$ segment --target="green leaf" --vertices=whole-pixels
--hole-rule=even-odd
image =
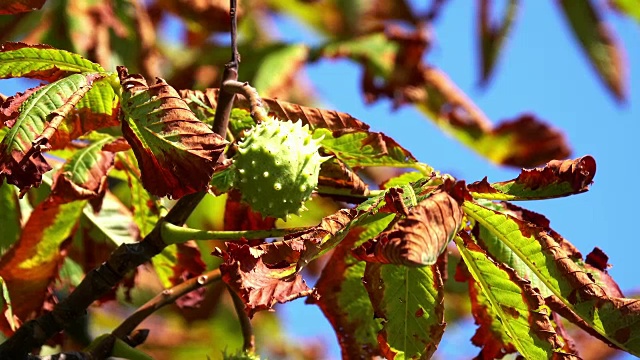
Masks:
[[[15,314],[23,320],[32,312],[41,309],[49,285],[56,276],[66,254],[60,248],[73,231],[87,201],[77,201],[64,204],[57,202],[52,198],[48,198],[35,208],[24,227],[20,238],[0,260],[0,275],[6,282],[13,301]]]
[[[496,26],[492,24],[490,19],[492,0],[482,0],[478,9],[479,32],[481,68],[481,83],[486,84],[490,78],[495,68],[500,53],[509,34],[516,16],[519,5],[519,0],[509,0],[500,25]]]
[[[216,195],[220,195],[227,192],[232,189],[235,178],[235,173],[234,168],[231,166],[214,173],[210,184],[211,188],[209,189]]]
[[[416,182],[426,177],[424,174],[419,172],[407,172],[392,178],[383,183],[381,186],[382,189],[388,189],[393,187],[397,187],[402,185],[406,185],[413,182]]]
[[[103,200],[100,212],[96,214],[90,206],[84,207],[81,222],[81,228],[86,239],[96,244],[104,244],[110,249],[115,249],[115,247],[125,244],[133,243],[137,241],[137,237],[133,230],[135,225],[132,219],[132,213],[111,193],[108,191]]]
[[[6,101],[11,103],[10,107],[16,109],[5,120],[11,127],[0,145],[0,177],[6,177],[8,182],[17,186],[23,191],[34,185],[39,185],[42,180],[42,174],[52,169],[38,149],[33,149],[34,140],[40,136],[50,123],[49,115],[59,109],[65,115],[65,111],[70,111],[80,99],[76,96],[82,96],[92,86],[93,81],[101,75],[95,74],[74,74],[45,86],[27,91],[24,95],[10,98]],[[27,161],[22,161],[29,152],[34,153]],[[61,128],[58,132],[64,132]]]
[[[510,250],[526,264],[531,270],[564,305],[578,315],[597,332],[619,347],[637,356],[640,355],[640,303],[636,300],[609,296],[602,287],[595,283],[585,271],[573,261],[554,239],[540,228],[509,215],[500,213],[471,202],[464,202],[463,209],[466,214],[493,234],[508,246]]]
[[[517,178],[507,181],[489,184],[486,178],[479,182],[469,184],[468,188],[473,197],[494,200],[530,200],[562,197],[580,193],[587,191],[596,173],[596,163],[594,158],[588,155],[574,160],[554,160],[548,163],[545,167],[528,170],[524,168]]]
[[[624,67],[622,63],[622,49],[618,45],[613,32],[604,21],[591,0],[580,1],[568,0],[559,0],[558,3],[576,37],[599,76],[617,100],[624,101],[626,96]]]
[[[155,270],[159,278],[162,285],[165,289],[170,288],[175,284],[170,280],[174,276],[173,271],[173,266],[177,263],[178,259],[177,252],[177,244],[171,244],[163,249],[161,253],[157,255],[152,258],[152,263]]]
[[[470,273],[488,299],[493,311],[500,319],[503,327],[510,340],[523,357],[530,359],[536,359],[551,358],[554,352],[562,347],[549,318],[548,310],[544,305],[544,300],[532,287],[529,282],[518,277],[516,273],[510,268],[495,262],[476,244],[469,237],[468,241],[463,241],[460,237],[456,237],[455,242]]]
[[[6,252],[19,238],[21,233],[21,213],[18,196],[15,187],[14,187],[4,182],[0,184],[0,229],[2,229],[2,236],[0,236],[0,256]]]
[[[306,45],[300,44],[295,44],[291,45],[283,45],[273,49],[262,58],[260,66],[253,79],[253,85],[258,91],[262,95],[266,97],[276,97],[285,90],[291,87],[295,76],[300,68],[302,67],[307,59],[309,51]]]
[[[316,303],[331,323],[339,340],[343,358],[359,358],[380,355],[376,336],[382,327],[374,318],[374,312],[366,290],[362,282],[366,263],[356,259],[350,254],[351,248],[375,236],[386,228],[390,221],[394,218],[393,214],[378,213],[374,215],[377,219],[362,227],[354,229],[337,247],[326,265],[315,287],[319,297],[307,297],[307,303]]]
[[[378,333],[378,339],[383,356],[389,359],[396,358],[430,358],[437,348],[445,328],[443,299],[444,293],[444,288],[441,277],[436,266],[430,266],[411,268],[403,266],[368,263],[364,275],[363,280],[373,306],[375,316],[382,325],[382,329]]]
[[[349,166],[354,167],[384,166],[391,167],[422,167],[411,153],[402,147],[391,138],[381,133],[357,130],[353,131],[336,132],[332,132],[326,129],[315,129],[314,136],[324,136],[321,142],[322,146],[327,153],[332,154]]]
[[[56,49],[46,45],[30,45],[23,43],[8,42],[1,45],[0,50],[0,79],[19,77],[33,78],[51,82],[75,73],[92,72],[104,72],[105,70],[98,64],[92,62],[76,54],[63,50]]]

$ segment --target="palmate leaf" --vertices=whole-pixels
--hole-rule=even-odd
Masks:
[[[522,260],[560,301],[567,309],[577,314],[592,329],[620,348],[635,355],[640,355],[640,305],[639,300],[608,295],[604,288],[596,283],[587,272],[572,260],[569,254],[545,231],[529,222],[520,220],[512,216],[500,213],[471,202],[464,202],[463,209],[468,216],[491,232]]]
[[[563,346],[562,345],[549,318],[548,310],[545,310],[543,297],[534,290],[529,281],[520,278],[513,269],[497,263],[492,259],[466,234],[461,234],[462,238],[456,237],[455,242],[466,265],[471,275],[487,298],[493,312],[501,319],[501,323],[510,341],[524,358],[533,359],[549,358]]]
[[[574,34],[588,57],[591,64],[610,92],[620,101],[625,100],[625,70],[622,60],[623,49],[617,44],[613,30],[607,26],[592,0],[584,1],[560,0],[557,3],[568,22]]]
[[[561,197],[581,193],[587,191],[596,173],[596,163],[594,158],[589,155],[572,160],[554,160],[548,163],[544,167],[528,170],[524,168],[517,178],[508,181],[489,183],[486,178],[480,181],[468,185],[468,189],[473,197],[494,200],[529,200]]]
[[[493,0],[480,0],[478,10],[478,27],[480,58],[481,82],[486,85],[490,78],[496,65],[505,41],[508,37],[515,19],[519,5],[519,0],[509,0],[508,4],[500,24],[496,26],[492,24],[491,19]]]
[[[22,43],[7,42],[0,45],[0,79],[23,77],[43,80],[51,82],[75,73],[92,72],[104,72],[105,70],[98,64],[92,62],[76,54],[63,50],[56,49],[48,45],[30,45]]]
[[[199,121],[174,89],[161,79],[157,84],[149,87],[141,75],[129,75],[125,67],[118,67],[118,73],[124,90],[122,107],[126,120],[122,124],[123,134],[133,149],[141,169],[142,174],[141,178],[145,188],[155,195],[179,198],[187,194],[206,190],[211,179],[214,167],[227,142],[216,134],[205,124]]]
[[[93,85],[94,81],[104,76],[93,72],[92,74],[74,74],[47,85],[20,94],[7,100],[0,119],[11,127],[0,145],[0,177],[17,186],[23,191],[33,186],[38,186],[42,180],[42,174],[52,169],[37,148],[32,147],[36,138],[43,136],[43,132],[50,129],[49,115],[55,112],[57,116],[66,117],[80,100]]]
[[[354,227],[363,226],[380,219],[376,214],[386,215],[390,214],[403,213],[426,198],[438,188],[428,179],[423,179],[415,183],[402,187],[402,192],[393,189],[371,198],[353,209],[342,209],[331,215],[324,217],[320,224],[306,230],[287,235],[284,240],[252,246],[245,244],[228,243],[226,251],[217,249],[214,254],[222,258],[224,263],[220,266],[223,279],[241,298],[245,304],[245,309],[250,316],[257,311],[270,309],[278,302],[286,302],[310,293],[309,289],[299,273],[309,262],[337,246],[349,233]],[[386,197],[391,191],[397,191],[393,205],[388,203]],[[451,186],[449,182],[444,186]]]
[[[400,354],[405,358],[430,358],[437,348],[445,329],[444,316],[444,287],[437,265],[411,268],[405,266],[386,264],[367,263],[363,280],[373,306],[375,318],[382,323],[382,328],[378,333],[378,340],[382,354],[386,359],[401,358]]]

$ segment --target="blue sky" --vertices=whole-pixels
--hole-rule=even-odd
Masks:
[[[633,85],[640,84],[640,49],[637,42],[640,29],[637,23],[613,14],[607,18],[626,50],[626,62],[629,66],[629,95],[626,105],[618,105],[599,81],[553,1],[523,1],[516,23],[493,78],[486,89],[478,88],[478,65],[475,36],[475,6],[469,6],[469,1],[455,0],[449,2],[435,26],[436,42],[427,57],[430,63],[444,70],[449,76],[494,122],[515,117],[524,112],[531,112],[562,130],[566,135],[573,149],[573,158],[591,154],[597,160],[597,172],[592,189],[588,193],[566,198],[517,204],[548,216],[553,228],[578,247],[585,256],[597,245],[608,254],[613,265],[610,272],[624,291],[640,290],[636,260],[640,250],[640,240],[632,227],[637,219],[634,208],[636,182],[640,173],[634,161],[640,153],[640,89]],[[359,91],[360,68],[347,61],[326,60],[307,67],[307,73],[327,107],[338,109],[369,123],[374,130],[386,133],[410,150],[422,162],[471,182],[488,176],[490,181],[508,180],[518,175],[519,170],[496,167],[441,132],[418,112],[408,107],[392,112],[389,102],[381,102],[371,106],[365,105]],[[318,311],[298,301],[279,308],[291,320],[290,332],[301,337],[323,337],[332,347],[332,355],[337,356],[335,339],[327,322]],[[475,329],[471,325],[447,329],[440,350],[451,358],[470,358],[479,352],[477,348],[465,345]],[[309,40],[313,35],[286,21],[280,21],[282,36],[291,41]]]

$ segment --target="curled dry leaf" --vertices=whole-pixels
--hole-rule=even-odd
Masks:
[[[332,130],[336,130],[350,128],[364,130],[368,130],[369,126],[363,122],[346,113],[330,110],[303,106],[276,99],[263,98],[262,102],[268,109],[268,114],[282,120],[288,120],[296,123],[300,119],[305,124],[309,124],[311,128],[326,128]],[[181,95],[185,101],[195,98],[214,109],[217,107],[217,101],[219,90],[211,88],[204,91],[182,90]],[[238,96],[233,106],[250,111],[251,107],[249,100],[241,96]]]
[[[338,236],[339,232],[345,230],[357,214],[355,210],[342,209],[335,214],[325,217],[319,225],[303,231],[289,235],[282,241],[252,246],[241,244],[228,243],[226,252],[217,248],[213,255],[222,257],[223,263],[220,267],[222,274],[222,279],[238,294],[245,304],[245,309],[251,317],[257,311],[270,309],[278,302],[283,303],[299,297],[308,296],[311,292],[299,273],[302,268],[329,246],[335,245],[330,239]]]
[[[368,262],[399,264],[410,266],[421,266],[434,264],[440,254],[444,250],[451,239],[458,231],[461,225],[463,213],[457,200],[445,191],[438,191],[409,210],[406,217],[399,220],[392,225],[390,229],[385,231],[375,238],[352,250],[355,257]],[[401,213],[407,210],[406,206],[400,206]],[[399,203],[392,199],[390,203]]]
[[[347,167],[343,162],[335,158],[332,158],[322,163],[318,179],[318,186],[336,189],[347,190],[350,194],[361,195],[367,195],[369,191],[368,185],[354,172]]]
[[[583,157],[571,160],[554,160],[547,163],[544,167],[532,169],[523,169],[517,178],[512,180],[494,183],[489,183],[486,178],[481,181],[468,185],[468,189],[474,197],[499,200],[517,200],[549,198],[566,196],[587,191],[592,183],[596,172],[596,163],[594,158],[588,155]]]
[[[149,87],[144,79],[139,75],[129,75],[125,67],[119,67],[118,71],[123,89],[123,102],[122,107],[125,117],[122,126],[124,136],[132,147],[141,169],[141,178],[145,188],[155,195],[179,198],[187,194],[206,190],[211,179],[215,165],[227,142],[216,134],[205,124],[199,121],[174,89],[161,79],[154,85]]]

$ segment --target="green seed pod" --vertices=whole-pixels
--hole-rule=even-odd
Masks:
[[[253,128],[238,145],[238,152],[234,158],[235,178],[235,187],[241,191],[243,200],[262,215],[286,219],[289,214],[298,214],[305,209],[304,202],[309,199],[318,182],[318,177],[321,163],[327,159],[318,153],[319,145],[321,138],[314,138],[306,125],[302,126],[301,120],[295,123],[270,119]]]

